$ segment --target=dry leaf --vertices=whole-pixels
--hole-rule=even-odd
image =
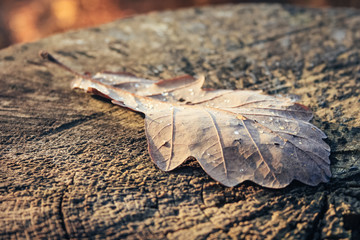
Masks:
[[[316,185],[322,182],[327,182],[331,176],[329,156],[330,148],[322,139],[327,137],[324,133],[308,121],[313,117],[311,111],[307,108],[288,99],[264,95],[257,91],[235,90],[203,90],[204,77],[195,78],[188,76],[155,82],[150,80],[135,77],[128,74],[103,72],[90,77],[78,74],[71,86],[111,99],[113,103],[145,114],[145,124],[150,156],[157,166],[164,171],[169,171],[177,167],[190,156],[196,158],[204,170],[214,179],[226,186],[234,186],[246,180],[252,181],[262,186],[273,188],[279,188],[287,186],[291,181],[295,179],[309,185]],[[52,56],[42,52],[42,56],[60,65]]]

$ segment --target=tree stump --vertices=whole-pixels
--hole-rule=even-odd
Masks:
[[[75,239],[79,238],[140,239],[255,239],[272,238],[276,239],[359,238],[360,212],[360,99],[360,11],[352,9],[311,9],[282,5],[252,4],[246,5],[228,5],[152,13],[121,20],[98,27],[63,33],[36,42],[13,46],[0,51],[0,130],[0,239],[28,238]],[[207,76],[206,87],[234,89],[259,89],[269,94],[296,95],[301,97],[300,102],[314,110],[315,118],[311,121],[328,135],[327,141],[331,148],[331,162],[333,177],[329,183],[313,187],[296,182],[285,188],[277,190],[264,188],[248,181],[230,189],[225,187],[210,178],[195,161],[190,161],[171,172],[162,172],[152,163],[148,154],[142,115],[114,105],[103,99],[70,89],[71,75],[40,59],[37,52],[44,48],[78,71],[125,71],[150,79],[168,78],[184,74],[203,74]]]

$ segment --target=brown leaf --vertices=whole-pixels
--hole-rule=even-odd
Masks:
[[[112,99],[113,103],[145,114],[145,124],[150,156],[157,166],[164,171],[169,171],[179,166],[186,159],[191,156],[197,159],[204,170],[214,179],[226,186],[234,186],[246,180],[250,180],[265,187],[278,188],[285,187],[294,179],[310,185],[316,185],[322,182],[327,182],[331,176],[329,156],[331,148],[321,140],[327,136],[308,121],[313,117],[309,109],[286,98],[273,97],[264,95],[257,91],[235,90],[203,90],[204,77],[195,78],[188,76],[155,82],[151,80],[139,78],[128,74],[103,72],[97,74],[92,77],[80,76],[73,82],[72,87],[82,89]]]

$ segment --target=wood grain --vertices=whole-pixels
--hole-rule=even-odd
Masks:
[[[360,234],[357,228],[360,217],[360,166],[359,162],[360,142],[360,77],[359,73],[360,53],[360,11],[349,9],[310,9],[279,5],[229,5],[153,13],[122,20],[93,28],[64,33],[32,43],[17,45],[0,51],[0,239],[42,238],[75,239],[79,238],[140,239],[241,239],[284,238],[289,239],[348,238],[356,239]],[[71,90],[69,86],[72,76],[42,61],[36,54],[42,49],[46,49],[78,71],[128,71],[143,77],[155,79],[172,77],[184,74],[207,74],[206,87],[260,89],[270,94],[297,95],[301,97],[301,103],[311,108],[315,114],[314,124],[326,133],[332,150],[331,160],[333,177],[330,183],[312,187],[295,182],[285,189],[275,190],[263,188],[248,182],[232,188],[223,187],[208,177],[192,159],[170,173],[161,172],[150,160],[145,139],[143,115],[115,106],[102,99]]]

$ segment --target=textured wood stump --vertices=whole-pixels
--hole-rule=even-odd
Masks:
[[[348,9],[307,9],[288,6],[264,5],[230,5],[154,13],[118,21],[98,27],[61,34],[32,43],[17,45],[0,51],[0,239],[29,238],[50,238],[73,239],[79,238],[178,239],[196,239],[291,238],[302,239],[331,238],[358,238],[360,221],[360,33],[360,11]],[[206,74],[206,87],[260,89],[270,94],[299,95],[301,103],[312,108],[316,116],[312,122],[326,133],[332,150],[331,160],[333,177],[330,183],[312,187],[296,182],[281,190],[266,189],[249,182],[227,189],[207,176],[196,162],[190,161],[170,173],[162,172],[152,163],[148,154],[142,115],[113,105],[103,99],[70,89],[71,75],[41,60],[37,54],[42,48],[47,50],[78,71],[126,71],[151,79],[168,78],[184,74]]]

